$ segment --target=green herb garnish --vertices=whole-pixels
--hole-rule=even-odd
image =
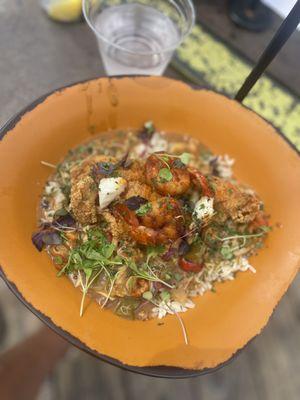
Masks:
[[[55,256],[53,259],[54,263],[60,265],[64,264],[63,263],[63,258],[60,256]]]
[[[163,254],[165,251],[165,246],[161,245],[156,245],[158,246],[147,246],[146,252],[147,254],[147,263],[149,263],[149,260],[153,257]]]
[[[183,153],[179,156],[180,160],[183,164],[188,165],[189,163],[191,158],[191,154],[189,153],[183,152],[185,153]]]
[[[170,300],[170,293],[168,291],[164,290],[160,293],[160,297],[162,301],[167,302]]]
[[[272,228],[265,226],[263,226],[259,228],[263,231],[255,234],[243,234],[239,235],[239,234],[226,237],[222,238],[216,236],[216,240],[217,239],[221,241],[225,241],[235,239],[242,239],[253,238],[262,236]]]
[[[151,211],[152,208],[151,203],[147,203],[142,205],[135,211],[136,215],[140,216],[144,216],[145,215],[150,211]]]
[[[68,211],[66,209],[62,208],[60,209],[56,211],[55,210],[54,217],[54,218],[57,217],[61,216],[65,216],[68,215]]]
[[[158,282],[162,283],[169,288],[173,288],[173,286],[166,282],[158,276],[154,270],[153,266],[150,266],[150,260],[156,256],[162,254],[165,250],[165,246],[159,245],[161,246],[148,246],[146,250],[147,254],[146,261],[142,265],[138,266],[135,261],[131,260],[127,260],[126,264],[132,271],[136,277],[145,279],[149,281]]]
[[[153,295],[151,291],[147,291],[143,293],[142,297],[147,300],[151,300],[153,297]]]
[[[168,182],[172,180],[173,178],[172,172],[167,168],[162,168],[161,170],[160,168],[158,175],[162,183],[163,182]]]
[[[181,274],[177,273],[176,274],[175,272],[174,277],[177,282],[181,281],[183,277],[182,276]]]
[[[144,128],[146,129],[147,133],[151,134],[154,133],[155,129],[154,125],[152,121],[147,121],[146,123],[145,121]]]
[[[84,301],[87,293],[92,284],[99,276],[102,273],[106,274],[111,285],[106,302],[108,298],[118,272],[118,268],[123,262],[119,256],[115,255],[115,244],[110,243],[104,235],[103,232],[96,228],[97,229],[91,229],[88,233],[88,239],[77,247],[70,250],[68,261],[61,271],[59,271],[58,276],[75,272],[79,273],[80,283],[83,294],[80,309],[80,317],[83,313]]]
[[[232,259],[234,255],[233,256],[233,252],[231,248],[227,246],[223,246],[220,251],[220,252],[224,259],[228,260]]]

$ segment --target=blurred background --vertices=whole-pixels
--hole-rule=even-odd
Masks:
[[[248,400],[295,400],[300,398],[300,297],[298,276],[275,311],[268,325],[259,337],[255,338],[231,364],[215,373],[198,378],[179,381],[150,378],[123,371],[99,361],[74,348],[70,349],[41,387],[37,400],[116,399],[148,399],[167,400],[171,399]],[[0,0],[0,127],[11,116],[37,97],[55,88],[77,81],[105,75],[94,35],[82,18],[78,1],[68,0],[69,6],[51,13],[50,18],[37,0]],[[196,24],[192,32],[177,51],[165,72],[167,76],[188,81],[232,95],[236,92],[266,45],[295,1],[291,0],[264,0],[268,8],[255,1],[195,0]],[[300,149],[300,32],[298,29],[292,36],[266,74],[254,88],[245,103],[279,128],[294,145]],[[4,352],[37,330],[41,325],[38,319],[26,309],[0,280],[0,352]],[[76,22],[63,23],[62,20],[71,19]]]

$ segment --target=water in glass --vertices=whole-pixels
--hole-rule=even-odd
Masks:
[[[98,39],[99,47],[105,69],[110,75],[131,74],[138,74],[161,75],[168,63],[174,51],[165,49],[170,47],[180,39],[180,33],[177,27],[170,18],[155,8],[141,4],[121,4],[123,5],[112,6],[105,9],[98,15],[95,21],[95,27],[100,34],[108,40]]]

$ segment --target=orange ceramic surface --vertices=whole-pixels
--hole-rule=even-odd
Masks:
[[[300,160],[295,150],[266,122],[236,102],[209,91],[193,89],[182,83],[164,78],[141,78],[101,79],[77,85],[55,92],[28,111],[4,137],[0,145],[1,195],[0,199],[1,221],[0,263],[7,279],[13,283],[28,303],[58,326],[94,351],[133,366],[175,366],[198,370],[215,367],[229,359],[265,326],[272,312],[297,272],[300,255],[300,232],[299,215],[300,193]],[[189,337],[189,345],[184,344],[181,329],[175,316],[166,316],[161,326],[156,319],[144,322],[125,320],[91,302],[81,319],[78,312],[81,296],[80,291],[75,289],[67,278],[57,278],[55,269],[46,253],[38,253],[31,243],[31,234],[36,228],[36,206],[45,181],[52,171],[40,164],[41,160],[56,164],[69,149],[98,132],[119,128],[138,128],[149,118],[162,130],[187,133],[203,142],[217,154],[227,153],[236,160],[234,171],[240,180],[249,184],[259,193],[272,217],[272,223],[281,223],[283,228],[275,228],[267,242],[267,247],[251,260],[258,273],[239,273],[235,281],[217,284],[217,294],[209,293],[196,299],[196,307],[181,315]]]

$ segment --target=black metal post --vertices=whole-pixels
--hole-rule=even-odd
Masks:
[[[268,66],[276,56],[285,43],[297,27],[300,21],[300,0],[298,0],[289,14],[283,22],[273,38],[263,53],[260,57],[257,63],[250,73],[237,93],[235,97],[236,101],[242,102],[247,95],[260,77],[264,72]]]

